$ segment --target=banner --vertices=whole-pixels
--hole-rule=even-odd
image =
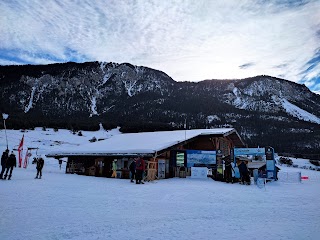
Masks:
[[[27,168],[28,162],[28,158],[33,155],[31,153],[31,151],[30,153],[28,148],[26,155],[25,154],[25,158],[23,168]]]
[[[206,167],[191,167],[191,178],[207,178],[208,172],[208,168]]]
[[[24,135],[23,136],[18,147],[19,162],[19,165],[18,163],[19,168],[21,168],[22,162],[22,156],[21,152],[23,151]]]
[[[202,165],[216,164],[216,151],[212,151],[194,150],[188,150],[186,151],[187,155],[187,167],[194,167],[195,164],[204,164]]]
[[[235,156],[244,155],[264,155],[265,153],[265,148],[234,148],[234,154]]]

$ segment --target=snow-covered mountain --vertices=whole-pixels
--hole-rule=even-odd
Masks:
[[[317,113],[319,109],[319,98],[313,98],[314,94],[305,87],[297,84],[280,79],[276,79],[268,76],[264,77],[256,77],[253,82],[247,81],[242,81],[237,87],[233,82],[228,86],[232,93],[227,93],[228,102],[238,108],[242,109],[266,112],[285,112],[288,114],[301,120],[308,121],[320,124],[320,118],[311,112]]]
[[[116,126],[121,126],[123,131],[140,131],[179,128],[205,128],[225,126],[234,126],[249,145],[272,145],[280,151],[298,151],[317,152],[320,146],[320,96],[311,92],[307,87],[285,80],[268,76],[259,76],[245,79],[225,80],[207,80],[196,83],[192,82],[177,82],[164,73],[150,68],[123,63],[87,62],[89,63],[69,63],[45,65],[0,66],[0,79],[1,111],[9,114],[8,127],[23,128],[42,126],[95,129],[101,121],[105,128],[112,128]]]

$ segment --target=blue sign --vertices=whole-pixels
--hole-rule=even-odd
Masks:
[[[267,160],[266,163],[266,169],[272,171],[276,170],[275,169],[275,164],[274,160]]]
[[[234,154],[235,156],[244,155],[264,155],[265,153],[265,148],[234,148]]]
[[[187,167],[193,167],[195,163],[196,164],[204,164],[206,165],[211,164],[216,164],[216,151],[210,151],[192,150],[188,150],[186,151],[187,155]]]

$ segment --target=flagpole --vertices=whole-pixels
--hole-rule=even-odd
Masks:
[[[23,150],[24,137],[24,133],[22,137],[22,138],[18,147],[19,161],[19,168],[21,168],[22,162],[21,150],[22,152]],[[27,152],[28,154],[28,151]]]
[[[186,133],[187,129],[185,128],[187,128],[186,123],[186,117],[185,120],[184,126],[185,130],[185,142],[186,140]]]
[[[6,114],[3,113],[2,115],[3,117],[4,125],[6,140],[7,148],[8,150],[8,142],[6,130],[6,126],[5,121],[8,117],[10,115]]]

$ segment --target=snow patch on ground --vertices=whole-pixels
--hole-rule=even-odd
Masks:
[[[24,135],[24,149],[23,156],[28,148],[38,148],[38,150],[31,151],[33,158],[37,155],[42,155],[46,154],[51,151],[54,151],[62,147],[66,149],[72,149],[73,147],[85,144],[90,143],[89,141],[94,137],[97,139],[105,139],[115,135],[121,134],[119,127],[111,130],[107,130],[101,129],[101,125],[99,131],[81,131],[82,136],[78,136],[78,134],[66,129],[60,129],[57,131],[53,131],[55,129],[47,128],[44,132],[42,128],[35,128],[35,130],[26,130],[22,131],[14,130],[7,129],[6,133],[5,135],[5,130],[0,130],[0,151],[4,151],[6,147],[6,136],[7,134],[8,141],[8,145],[10,150],[17,149],[22,138]],[[14,151],[17,157],[18,156],[17,151]]]
[[[236,184],[228,184],[221,182],[216,182],[209,178],[205,179],[177,178],[148,182],[143,185],[137,185],[125,179],[119,179],[101,178],[68,174],[64,174],[65,162],[60,170],[56,160],[46,160],[42,179],[34,179],[36,172],[34,164],[26,169],[16,168],[13,172],[12,180],[0,181],[1,196],[0,201],[2,218],[0,222],[1,238],[5,240],[44,239],[48,240],[59,239],[160,239],[212,239],[212,237],[222,239],[302,239],[317,240],[320,233],[318,226],[319,220],[319,202],[314,200],[320,198],[320,180],[315,180],[289,184],[282,182],[267,183],[266,188],[261,189],[254,185],[247,186]],[[304,170],[303,176],[313,173],[319,176],[319,172]],[[283,166],[281,171],[288,171]],[[290,167],[289,171],[296,170]]]

